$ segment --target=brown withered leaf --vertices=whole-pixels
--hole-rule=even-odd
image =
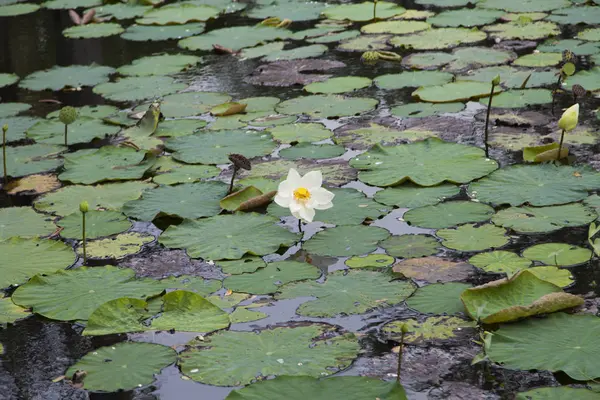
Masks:
[[[475,271],[472,265],[465,262],[455,262],[436,257],[424,257],[404,260],[397,263],[393,266],[393,272],[403,275],[405,277],[430,282],[443,282],[461,281],[470,277]]]

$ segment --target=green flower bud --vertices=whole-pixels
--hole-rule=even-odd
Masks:
[[[364,53],[363,53],[361,57],[361,61],[365,64],[370,65],[376,64],[379,59],[379,55],[377,52],[373,51],[368,51]]]
[[[2,127],[3,132],[9,131],[8,130],[8,124],[4,124]]]
[[[497,86],[499,85],[501,80],[500,79],[500,75],[496,75],[493,79],[492,81],[492,85]]]
[[[401,328],[401,332],[405,334],[409,332],[407,324],[402,324]]]
[[[89,205],[87,201],[82,201],[79,206],[80,211],[83,213],[87,213],[89,210]]]
[[[72,124],[77,118],[78,117],[78,113],[76,109],[70,106],[66,106],[60,110],[59,117],[59,119],[63,124],[68,125]]]

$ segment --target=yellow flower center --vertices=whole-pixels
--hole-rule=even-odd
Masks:
[[[304,202],[310,199],[311,195],[307,188],[303,188],[305,187],[301,187],[294,190],[294,198],[298,201]]]

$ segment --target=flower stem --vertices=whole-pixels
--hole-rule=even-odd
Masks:
[[[303,232],[302,227],[302,220],[300,219],[298,219],[298,229],[301,234]]]
[[[486,158],[489,158],[489,154],[488,135],[488,131],[489,121],[492,103],[493,96],[495,88],[495,86],[493,82],[492,85],[488,103],[486,118],[485,129],[484,139],[485,143],[485,152]]]
[[[558,91],[561,85],[562,79],[562,72],[560,72],[559,75],[559,77],[556,83],[556,87],[552,95],[552,107],[551,109],[553,117],[555,114],[555,98]]]
[[[85,265],[87,261],[86,242],[86,213],[82,213],[82,227],[83,247],[83,264]]]
[[[561,156],[561,151],[563,143],[565,131],[563,128],[561,135],[561,137],[559,145],[557,157],[556,159],[557,161],[560,160]]]
[[[373,20],[377,19],[376,18],[376,14],[377,0],[374,0],[373,15]]]
[[[231,178],[230,185],[228,190],[228,194],[231,194],[233,190],[234,181],[239,168],[236,166],[234,166],[233,173]]]
[[[397,375],[396,382],[400,385],[401,367],[403,354],[404,340],[405,333],[403,330],[401,333],[400,345],[398,353]]]
[[[3,132],[3,141],[2,145],[3,145],[2,149],[3,155],[3,177],[4,177],[3,181],[5,185],[6,185],[8,181],[7,170],[6,146],[6,135],[7,129],[3,129],[7,127],[5,125],[2,130]]]
[[[65,124],[64,131],[64,145],[67,146],[68,146],[68,125]]]

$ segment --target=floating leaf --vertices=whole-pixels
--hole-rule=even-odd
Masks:
[[[490,24],[494,22],[505,14],[501,11],[480,9],[474,8],[475,9],[462,8],[464,9],[445,11],[427,19],[427,22],[435,26],[448,27],[472,27]]]
[[[85,356],[67,370],[66,375],[71,377],[78,371],[85,371],[86,373],[83,379],[83,388],[89,391],[115,392],[122,390],[131,390],[151,384],[155,380],[154,376],[159,373],[162,369],[176,361],[177,353],[169,347],[150,343],[125,342],[96,349]]]
[[[400,258],[414,258],[428,256],[436,254],[439,250],[439,243],[433,236],[427,235],[417,235],[405,234],[407,235],[392,236],[380,243],[379,246],[383,248],[386,252],[392,256]]]
[[[18,76],[14,74],[4,73],[0,73],[0,88],[12,85],[20,80]],[[0,8],[0,13],[2,9],[3,8]]]
[[[299,47],[287,50],[282,50],[274,51],[266,55],[262,59],[262,61],[271,62],[289,60],[293,60],[304,59],[314,57],[318,57],[324,54],[328,51],[328,47],[324,45],[320,44],[316,44],[312,45]]]
[[[24,194],[29,195],[37,195],[46,193],[57,189],[61,187],[61,184],[55,175],[31,175],[26,177],[9,182],[4,188],[10,195],[20,195]]]
[[[190,22],[203,22],[215,17],[219,14],[219,10],[217,8],[201,4],[184,3],[180,4],[169,5],[147,11],[141,18],[136,20],[136,23],[143,25],[173,25],[184,24]]]
[[[516,400],[556,400],[567,399],[590,400],[594,400],[598,398],[598,394],[596,392],[583,388],[573,388],[565,386],[558,387],[554,387],[538,388],[527,391],[517,393]]]
[[[310,93],[316,93],[335,94],[349,92],[365,88],[370,86],[372,82],[370,78],[351,76],[346,77],[339,77],[331,78],[321,82],[314,82],[304,87],[304,90]]]
[[[451,82],[454,77],[452,74],[446,72],[436,71],[408,71],[396,74],[388,74],[379,76],[374,79],[375,85],[381,89],[390,90],[424,86],[442,85]]]
[[[272,253],[278,250],[280,246],[290,246],[295,243],[298,235],[290,232],[284,228],[274,224],[279,220],[275,218],[254,213],[238,213],[233,215],[221,215],[195,221],[185,220],[180,226],[170,226],[159,238],[160,243],[168,247],[186,249],[189,256],[193,258],[202,258],[211,260],[232,259],[240,259],[247,253],[257,255],[263,255]],[[250,237],[248,232],[252,232]]]
[[[493,251],[475,255],[469,259],[469,263],[487,272],[498,273],[505,273],[510,276],[519,271],[530,267],[532,263],[531,260],[521,257],[514,253],[507,251]]]
[[[29,317],[32,314],[25,309],[14,304],[10,298],[0,298],[0,324],[11,324],[21,319]]]
[[[527,69],[524,70],[504,65],[506,66],[488,67],[470,71],[462,75],[456,77],[457,80],[466,80],[482,82],[489,84],[495,76],[500,75],[501,81],[501,86],[511,89],[519,89],[526,82],[526,88],[532,88],[550,85],[556,83],[556,70],[538,71],[534,73]],[[545,90],[537,91],[508,91],[494,96],[493,101],[493,107],[515,108],[524,106],[530,103],[535,104],[542,104],[547,101],[543,100],[548,92]],[[519,105],[514,106],[509,102],[513,100]],[[497,100],[501,96],[502,103],[498,103]],[[488,99],[483,99],[487,106]],[[542,103],[537,102],[542,101]]]
[[[597,66],[589,70],[584,70],[579,72],[572,76],[567,78],[565,82],[565,88],[572,88],[576,84],[583,86],[586,90],[593,91],[600,90],[600,83],[597,81],[600,77],[600,66]]]
[[[370,98],[355,97],[349,98],[332,95],[313,95],[311,96],[304,96],[284,101],[277,106],[276,110],[281,113],[286,114],[305,114],[317,118],[325,118],[349,116],[358,115],[374,109],[379,104],[377,100]]]
[[[52,223],[52,219],[37,213],[29,207],[10,207],[8,208],[0,208],[0,241],[13,237],[30,238],[44,236],[48,236],[56,230],[56,226]]]
[[[600,7],[586,6],[582,6],[578,7],[574,7],[563,8],[554,11],[547,19],[562,24],[586,24],[591,25],[596,24],[600,16]],[[565,7],[569,5],[567,1],[565,1]]]
[[[292,282],[318,278],[321,274],[319,269],[310,264],[292,261],[277,262],[269,263],[264,267],[253,273],[236,274],[225,279],[222,285],[226,288],[238,292],[249,293],[257,295],[267,294],[271,294],[279,291],[280,286]]]
[[[512,22],[487,26],[483,28],[485,31],[489,32],[492,37],[507,40],[511,39],[532,40],[536,40],[552,36],[557,36],[561,33],[558,25],[552,22],[542,21],[538,21],[525,24],[521,24],[518,22]]]
[[[369,253],[377,249],[377,243],[389,237],[388,231],[382,228],[359,225],[357,226],[341,226],[324,230],[319,232],[306,242],[303,245],[304,250],[311,254],[326,256],[335,256],[339,257],[360,255]]]
[[[418,50],[424,50],[443,49],[455,47],[462,44],[469,44],[479,42],[485,40],[487,36],[485,32],[463,28],[441,28],[437,29],[432,29],[408,35],[400,36],[395,36],[388,42],[396,47],[400,47]]]
[[[312,317],[333,317],[340,314],[346,315],[361,314],[378,307],[388,307],[401,302],[413,293],[414,287],[410,281],[392,281],[389,275],[380,272],[363,270],[358,269],[347,272],[337,271],[328,275],[324,283],[313,281],[299,282],[285,285],[280,289],[280,293],[276,295],[276,299],[290,299],[300,297],[316,297],[317,299],[303,303],[296,312],[300,315]]]
[[[111,211],[100,211],[90,210],[86,215],[86,235],[87,239],[94,239],[109,236],[126,231],[132,227],[131,223],[124,215],[119,212]],[[57,224],[64,229],[60,233],[63,238],[82,239],[82,215],[78,211],[61,219]]]
[[[93,92],[100,95],[108,100],[125,102],[128,101],[140,101],[145,99],[161,97],[165,95],[184,89],[188,86],[183,83],[176,83],[173,78],[165,76],[144,76],[140,77],[129,77],[123,78],[115,82],[109,82],[98,85],[94,87]]]
[[[265,19],[272,17],[276,17],[282,19],[289,19],[293,21],[306,21],[318,19],[322,11],[327,7],[327,3],[315,2],[310,2],[286,2],[261,5],[250,10],[247,14],[248,18]]]
[[[458,225],[471,222],[482,222],[490,219],[494,213],[494,209],[485,204],[469,201],[451,201],[436,205],[428,206],[412,209],[405,213],[403,217],[409,224],[426,228],[449,228]]]
[[[549,39],[538,46],[537,49],[542,52],[557,53],[561,53],[565,50],[571,50],[574,54],[581,55],[592,55],[600,53],[600,44],[596,43],[590,43],[575,39],[565,39],[561,40],[553,39]]]
[[[413,92],[412,96],[422,101],[434,103],[451,103],[460,101],[460,102],[478,99],[484,97],[489,97],[490,93],[490,84],[481,82],[460,81],[458,82],[453,82],[438,86],[430,86],[422,87]],[[499,93],[502,89],[499,88],[495,89],[495,93]]]
[[[36,11],[40,9],[40,6],[36,4],[26,3],[22,3],[18,4],[15,4],[0,6],[0,17],[8,17],[22,15],[31,13]]]
[[[393,49],[388,43],[392,35],[360,35],[360,36],[342,41],[336,48],[336,50],[348,52],[360,52],[384,50],[385,51]]]
[[[275,127],[268,130],[274,139],[282,143],[290,143],[297,142],[301,143],[306,142],[314,142],[324,140],[332,136],[332,132],[319,123],[298,123],[296,124],[286,124]]]
[[[435,135],[435,132],[424,130],[406,130],[402,131],[390,128],[386,126],[370,122],[367,126],[350,124],[341,127],[335,130],[334,142],[351,149],[365,149],[377,144],[396,144],[401,142],[421,140]],[[422,105],[427,103],[418,103]]]
[[[345,265],[346,265],[350,268],[385,268],[391,266],[395,261],[394,257],[389,256],[385,254],[371,254],[366,256],[358,256],[352,257],[345,261]]]
[[[94,259],[115,259],[115,260],[139,253],[144,245],[154,241],[155,237],[151,235],[134,232],[130,232],[114,236],[116,237],[99,240],[91,241],[87,243],[87,257]],[[78,254],[82,255],[82,249],[81,246],[78,250]]]
[[[351,160],[350,165],[360,170],[359,178],[362,182],[376,186],[395,186],[408,180],[423,186],[433,186],[446,181],[453,183],[464,183],[485,176],[497,168],[496,162],[485,158],[483,150],[475,147],[445,142],[436,138],[431,138],[423,141],[405,145],[383,147],[377,145],[367,152]]]
[[[251,256],[246,256],[238,260],[228,261],[219,261],[218,264],[222,269],[223,273],[228,274],[234,275],[246,273],[250,273],[254,272],[260,268],[264,268],[267,264],[261,257]]]
[[[73,65],[65,67],[55,66],[51,69],[35,72],[27,76],[19,83],[19,87],[26,89],[35,91],[48,90],[60,90],[66,87],[72,87],[77,88],[85,86],[94,86],[100,83],[107,82],[110,75],[114,73],[115,69],[110,67],[93,64],[88,66],[80,65]]]
[[[383,326],[382,332],[393,340],[400,342],[415,344],[440,344],[449,342],[451,344],[453,340],[457,340],[462,337],[474,335],[474,324],[461,318],[448,316],[431,316],[422,321],[415,319],[410,319],[391,322]]]
[[[108,136],[117,134],[121,128],[105,124],[100,120],[87,117],[81,117],[68,126],[67,144],[71,145],[90,142],[95,139],[104,139]],[[26,136],[34,140],[38,143],[42,143],[59,145],[64,143],[65,125],[58,120],[50,119],[52,120],[42,120],[31,127],[26,131]]]
[[[304,375],[320,377],[332,374],[349,366],[357,355],[359,348],[358,340],[352,335],[335,335],[334,327],[324,324],[307,324],[303,326],[287,327],[279,327],[263,330],[259,333],[228,331],[220,332],[205,338],[205,343],[210,347],[198,348],[189,348],[180,354],[179,363],[182,373],[199,382],[220,386],[248,384],[259,376],[278,375]],[[257,371],[256,364],[261,363],[261,368]],[[223,375],[224,368],[230,372]],[[245,357],[238,357],[243,353]]]
[[[477,5],[479,7],[495,9],[500,9],[509,12],[521,13],[528,12],[540,12],[549,11],[569,6],[571,2],[568,0],[530,0],[526,1],[516,0],[480,0]]]
[[[389,111],[396,117],[406,117],[419,118],[433,116],[446,113],[454,113],[459,112],[465,109],[465,105],[462,103],[440,103],[436,104],[428,103],[412,103],[394,107]]]
[[[31,104],[21,103],[13,103],[9,102],[7,103],[0,103],[0,118],[11,117],[28,110],[31,108]]]
[[[258,25],[260,26],[245,26],[231,27],[216,29],[204,34],[183,39],[178,42],[179,47],[194,51],[199,50],[212,50],[214,44],[236,51],[240,50],[247,47],[252,47],[264,42],[280,39],[286,39],[292,37],[292,32],[285,29]]]
[[[7,159],[6,163],[7,167],[7,174],[12,177],[19,177],[48,171],[57,169],[63,164],[63,160],[57,157],[67,148],[62,146],[58,146],[43,144],[32,145],[6,148]],[[3,163],[3,153],[0,151],[0,162]]]
[[[141,321],[148,318],[148,304],[146,301],[134,298],[123,297],[117,299],[111,300],[103,304],[91,313],[88,320],[82,335],[99,336],[104,335],[133,332],[141,332],[148,329]]]
[[[529,268],[528,271],[532,273],[542,280],[552,283],[557,286],[561,287],[565,287],[569,286],[573,284],[574,280],[569,270],[556,267],[552,266],[541,266],[537,267]]]
[[[383,1],[379,1],[377,4],[375,16],[374,15],[374,2],[365,2],[358,4],[345,4],[329,7],[323,11],[323,15],[327,18],[334,20],[367,21],[371,20],[375,17],[380,18],[384,19],[403,14],[406,10],[405,8],[401,7],[394,3]]]
[[[101,4],[101,0],[51,0],[43,3],[42,4],[43,7],[54,10],[62,9],[69,10],[67,9],[86,8],[93,7]]]
[[[446,314],[450,315],[465,312],[464,306],[460,300],[460,294],[465,290],[472,286],[468,284],[455,282],[448,283],[430,284],[426,286],[418,288],[414,295],[407,299],[406,303],[409,307],[422,313],[433,314]]]
[[[523,257],[527,258],[531,260],[538,261],[546,265],[561,266],[573,266],[588,262],[592,256],[592,252],[588,249],[564,243],[546,243],[544,244],[534,245],[524,250]]]
[[[221,208],[228,211],[237,211],[242,203],[249,201],[264,194],[263,192],[253,186],[247,186],[240,190],[232,193],[221,199],[219,203]]]
[[[386,205],[404,208],[411,208],[428,206],[437,204],[448,198],[454,197],[460,193],[460,187],[455,185],[447,184],[437,185],[439,186],[424,187],[408,184],[404,184],[400,186],[389,188],[377,192],[374,197],[376,201]]]
[[[129,26],[121,36],[124,40],[139,41],[159,41],[173,39],[178,39],[201,34],[205,28],[205,24],[201,23],[188,23],[190,24],[154,26],[134,25]]]
[[[506,229],[496,227],[490,224],[485,224],[477,227],[473,224],[464,224],[455,229],[442,229],[437,231],[436,234],[443,239],[442,243],[445,247],[461,251],[481,251],[493,248],[501,247],[507,244],[510,240],[505,235]]]
[[[123,3],[119,3],[115,4],[107,4],[92,8],[95,12],[94,17],[99,19],[106,20],[112,19],[125,20],[133,19],[142,16],[146,12],[152,9],[152,6],[147,5]],[[96,0],[89,0],[94,1]]]
[[[75,39],[86,39],[107,37],[120,34],[124,32],[124,29],[118,23],[92,23],[90,24],[73,26],[62,31],[62,33],[66,38]]]
[[[201,57],[181,54],[174,55],[164,54],[162,55],[143,57],[133,60],[131,64],[122,66],[117,69],[117,72],[122,75],[137,76],[166,75],[173,74],[188,69],[201,61]]]
[[[361,28],[361,32],[365,34],[392,34],[401,35],[426,30],[432,26],[428,23],[419,21],[392,20],[392,21],[377,22],[365,25]]]
[[[469,264],[462,262],[455,262],[436,257],[424,257],[405,260],[395,264],[393,268],[393,272],[399,274],[408,279],[415,279],[420,281],[437,282],[446,282],[466,280],[473,274],[474,270]]]
[[[540,67],[555,66],[562,62],[562,54],[558,53],[549,53],[539,52],[535,53],[526,55],[520,57],[513,62],[513,66],[514,65],[526,67]]]
[[[302,143],[279,151],[280,158],[295,160],[304,158],[305,159],[326,159],[339,157],[345,153],[346,149],[342,146],[327,144],[314,144]]]
[[[493,223],[513,230],[520,233],[543,233],[555,231],[565,227],[569,227],[586,225],[593,221],[597,218],[597,213],[579,203],[560,206],[544,207],[513,207],[499,211],[492,219]]]

